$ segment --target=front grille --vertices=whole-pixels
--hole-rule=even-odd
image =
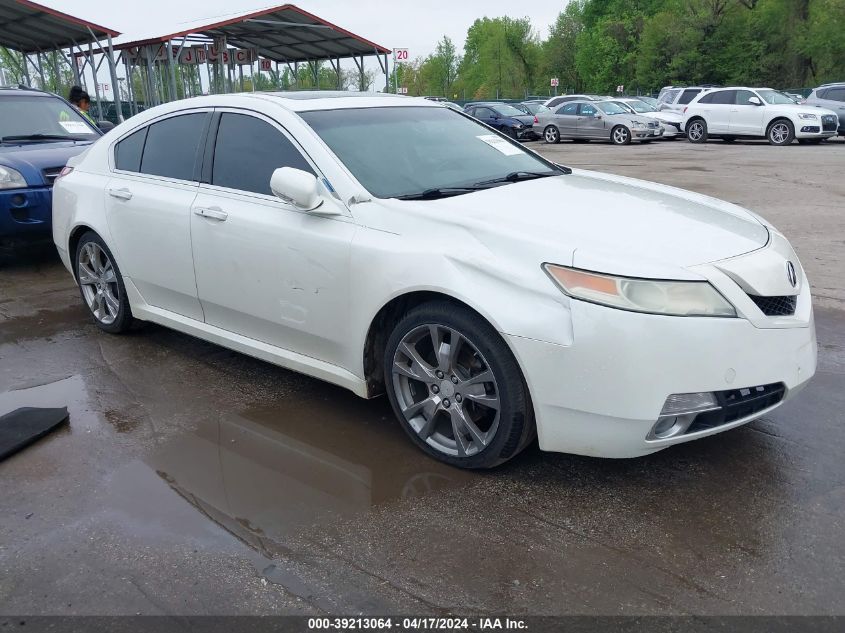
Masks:
[[[767,385],[738,389],[714,392],[717,401],[721,409],[700,413],[686,431],[687,434],[710,429],[746,418],[771,407],[781,402],[785,394],[785,385],[781,383],[772,383]]]
[[[46,182],[51,187],[63,168],[62,166],[58,166],[60,167],[47,168],[42,171],[42,173]]]
[[[838,127],[838,117],[831,115],[824,115],[822,118],[822,125],[823,131],[836,131]]]
[[[765,315],[770,316],[790,316],[795,313],[797,301],[797,296],[773,296],[767,297],[752,295],[748,295],[752,300]]]
[[[655,128],[659,127],[659,123],[657,122],[649,122],[648,125],[649,128]]]

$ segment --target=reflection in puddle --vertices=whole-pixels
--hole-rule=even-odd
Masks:
[[[91,416],[83,414],[88,411],[88,396],[84,380],[80,375],[57,377],[57,378],[46,381],[18,385],[10,391],[0,393],[0,416],[22,407],[67,407],[71,416],[71,428],[91,428]]]
[[[201,424],[196,432],[172,440],[144,461],[178,494],[235,536],[264,552],[284,551],[291,538],[330,520],[368,511],[374,506],[394,500],[414,498],[441,489],[466,484],[473,475],[437,463],[416,450],[393,421],[385,402],[365,402],[332,389],[332,400],[299,399],[294,403],[286,401],[275,407],[257,408],[237,414],[221,414],[219,419]]]

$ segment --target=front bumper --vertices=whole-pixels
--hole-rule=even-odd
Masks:
[[[819,138],[824,139],[833,137],[837,135],[837,127],[838,121],[831,115],[824,115],[815,120],[796,119],[794,122],[795,136],[800,139],[815,138]]]
[[[0,246],[6,245],[11,246],[33,242],[48,241],[51,237],[52,203],[52,188],[47,186],[18,189],[0,190]]]
[[[654,140],[662,137],[664,133],[664,129],[662,126],[657,128],[631,128],[632,135],[635,140]]]
[[[628,312],[574,300],[570,304],[573,332],[573,345],[565,346],[514,336],[506,336],[523,370],[534,404],[540,448],[544,450],[610,458],[627,458],[645,455],[673,445],[724,431],[760,417],[780,404],[719,426],[665,439],[647,439],[669,394],[714,392],[782,383],[787,391],[781,403],[795,395],[816,372],[817,348],[808,283],[799,299],[798,312],[804,323],[794,327],[759,327],[745,318],[671,317]]]
[[[540,134],[534,130],[533,126],[531,127],[525,127],[520,130],[517,130],[517,140],[537,140],[541,138]]]

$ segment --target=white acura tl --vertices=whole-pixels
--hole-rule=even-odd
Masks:
[[[423,99],[343,93],[253,94],[195,98],[153,108],[116,127],[65,169],[54,191],[54,240],[98,326],[109,333],[123,332],[136,320],[151,321],[336,384],[367,398],[386,392],[402,426],[417,445],[436,458],[463,468],[492,467],[514,456],[537,436],[541,449],[605,457],[635,457],[735,427],[769,412],[798,391],[816,371],[816,344],[809,284],[789,241],[763,219],[731,204],[664,186],[557,166],[464,114]]]

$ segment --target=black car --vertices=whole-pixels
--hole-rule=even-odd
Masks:
[[[471,103],[464,108],[466,113],[517,140],[535,140],[541,137],[533,128],[534,124],[537,120],[535,116],[527,114],[511,105],[502,103]]]

